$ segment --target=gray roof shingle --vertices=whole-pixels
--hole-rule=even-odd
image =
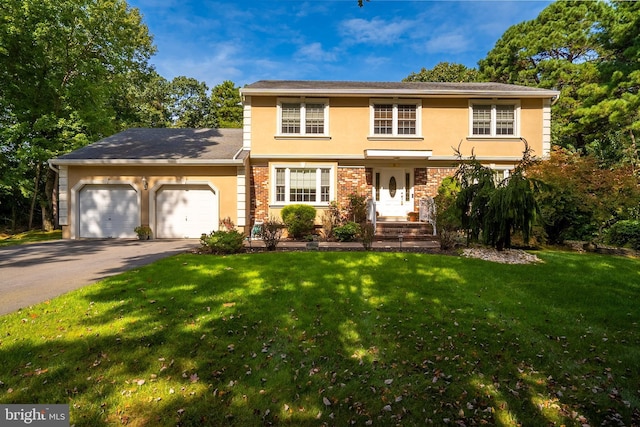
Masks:
[[[369,94],[395,94],[422,96],[426,95],[477,96],[525,96],[554,97],[558,95],[557,91],[532,87],[490,82],[462,83],[436,82],[371,82],[349,81],[317,81],[307,80],[303,81],[289,80],[261,80],[243,87],[240,91],[248,95],[274,93],[302,93],[306,92],[313,93],[340,94],[350,95],[357,94],[365,95]]]
[[[132,128],[108,137],[69,153],[61,156],[54,160],[54,164],[77,160],[93,160],[98,161],[121,160],[195,160],[199,161],[234,160],[242,146],[242,129],[186,129],[164,128]]]

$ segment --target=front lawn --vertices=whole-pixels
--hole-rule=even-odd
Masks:
[[[62,232],[58,230],[48,232],[40,230],[32,230],[15,234],[10,234],[0,233],[0,247],[16,245],[28,243],[33,243],[52,240],[60,240],[62,236]]]
[[[138,426],[263,425],[498,425],[502,426],[591,425],[640,425],[640,259],[549,251],[538,253],[543,263],[527,265],[505,265],[451,256],[403,253],[333,252],[268,253],[222,257],[185,254],[173,257],[0,318],[0,403],[70,403],[71,422],[77,426],[126,425]]]

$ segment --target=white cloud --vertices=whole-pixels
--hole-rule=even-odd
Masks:
[[[461,53],[470,50],[474,41],[459,33],[450,33],[448,34],[441,34],[428,40],[424,45],[425,50],[429,53]]]
[[[316,42],[306,45],[304,45],[297,50],[295,57],[298,57],[304,60],[316,61],[321,62],[333,62],[337,60],[337,56],[335,52],[330,52],[324,50],[321,43]]]
[[[370,20],[361,19],[359,18],[347,20],[341,23],[340,33],[345,39],[345,43],[350,44],[354,43],[359,44],[389,45],[397,43],[410,32],[415,25],[414,21],[405,20],[387,21],[377,17]]]

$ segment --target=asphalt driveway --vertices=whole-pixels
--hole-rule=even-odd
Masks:
[[[199,240],[153,240],[147,241],[106,239],[104,240],[62,240],[0,248],[0,315],[15,311],[20,308],[38,303],[113,275],[151,263],[159,259],[195,248],[199,246]]]

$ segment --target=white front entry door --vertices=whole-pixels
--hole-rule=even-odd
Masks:
[[[408,170],[397,168],[390,168],[388,169],[380,169],[376,171],[376,191],[379,191],[379,197],[377,197],[376,206],[378,212],[380,216],[387,217],[393,216],[398,217],[405,217],[408,212],[413,211],[413,203],[411,197],[411,176]]]

